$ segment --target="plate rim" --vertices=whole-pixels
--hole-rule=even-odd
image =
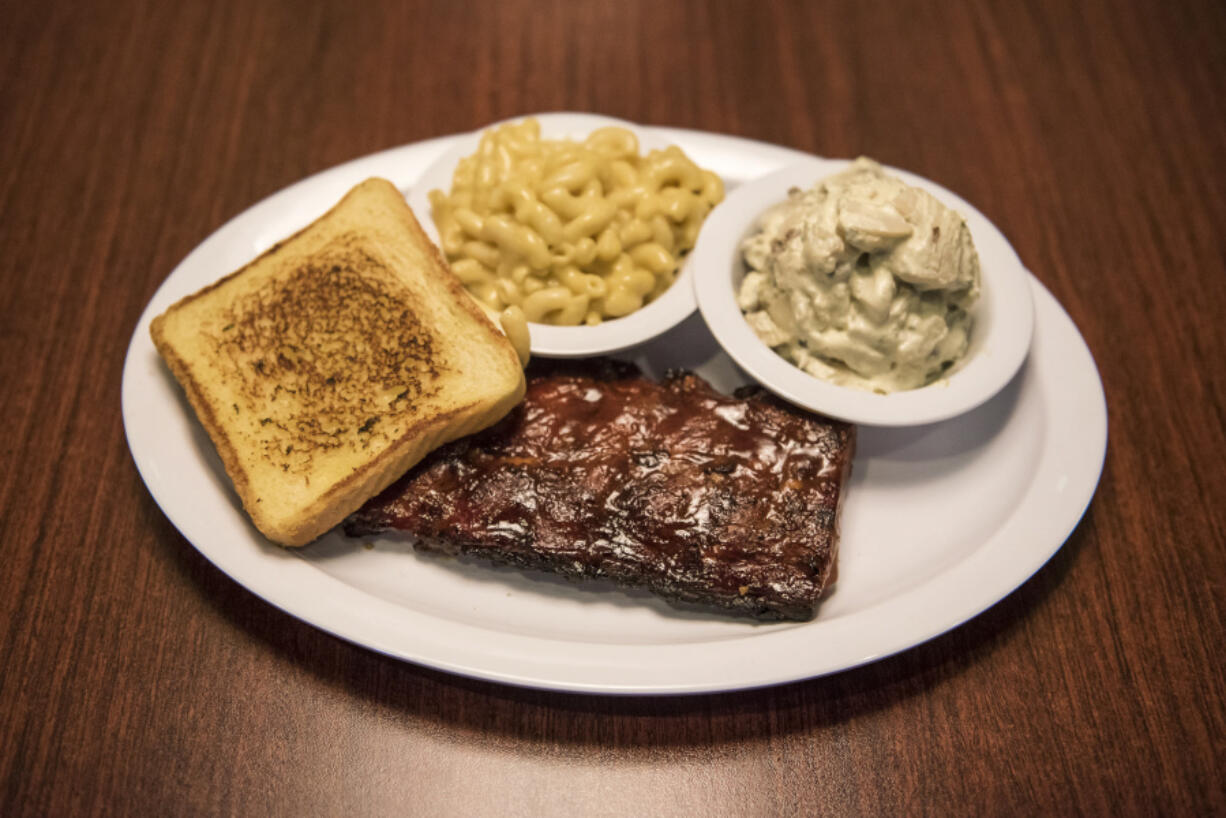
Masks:
[[[540,643],[565,645],[569,653],[564,671],[516,668],[504,649],[496,657],[459,650],[446,657],[422,655],[420,638],[410,650],[385,628],[376,632],[351,627],[345,607],[361,597],[363,622],[368,616],[384,624],[404,617],[405,609],[360,591],[318,570],[306,560],[273,546],[252,552],[251,559],[276,559],[276,582],[243,574],[213,549],[194,540],[180,510],[167,508],[165,492],[158,489],[158,464],[151,460],[137,420],[138,386],[150,367],[161,368],[148,334],[149,321],[189,285],[175,278],[190,260],[216,246],[247,221],[276,209],[309,186],[340,195],[353,183],[388,164],[399,166],[401,179],[455,137],[439,137],[362,157],[316,174],[275,193],[227,222],[190,252],[160,285],[136,324],[125,358],[121,395],[126,440],[143,482],[168,519],[206,559],[257,596],[316,628],[389,656],[466,677],[533,688],[583,693],[629,695],[696,694],[762,687],[841,672],[917,646],[977,616],[1023,584],[1059,550],[1084,515],[1100,480],[1107,445],[1107,414],[1102,382],[1089,349],[1066,312],[1037,279],[1030,279],[1037,312],[1042,308],[1044,324],[1036,326],[1036,347],[1041,339],[1038,331],[1063,333],[1072,346],[1062,357],[1082,368],[1076,399],[1085,413],[1074,440],[1080,446],[1077,458],[1063,452],[1076,479],[1066,477],[1061,514],[1046,514],[1041,537],[1030,531],[1028,539],[1045,545],[1025,551],[1005,581],[985,582],[983,559],[1002,532],[998,530],[963,561],[924,583],[856,615],[746,635],[720,644],[737,646],[736,658],[705,668],[702,678],[677,679],[674,670],[695,658],[695,645],[618,645],[582,643],[525,636],[513,641],[520,650]],[[836,663],[812,662],[782,674],[754,674],[750,656],[792,648],[798,632],[819,624],[823,633],[847,628],[849,620],[864,620],[878,632],[894,610],[923,601],[926,590],[957,573],[973,579],[974,601],[931,621],[921,634],[897,635]],[[656,127],[688,149],[739,150],[772,149],[779,161],[798,151],[707,132]],[[608,653],[634,658],[639,675],[617,681],[594,679],[586,673],[608,664]],[[287,599],[276,590],[300,580],[336,593]],[[1036,488],[1034,479],[1001,529],[1020,514]],[[1035,468],[1035,476],[1053,456],[1047,445]],[[483,630],[466,624],[446,621],[452,631]],[[428,625],[431,615],[412,611],[412,618]],[[727,672],[728,678],[711,678],[712,670]],[[663,673],[651,662],[666,659]],[[385,173],[402,187],[394,174]]]

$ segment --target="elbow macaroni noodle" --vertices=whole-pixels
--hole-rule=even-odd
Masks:
[[[428,194],[443,248],[454,273],[477,300],[498,313],[515,306],[529,322],[562,325],[592,325],[629,314],[662,294],[675,280],[682,256],[693,247],[704,219],[725,193],[719,176],[698,167],[675,145],[640,156],[636,134],[619,126],[597,129],[581,142],[541,139],[538,121],[527,119],[484,132],[477,152],[459,161],[449,195],[436,189]]]
[[[522,310],[517,306],[512,305],[505,308],[497,315],[498,323],[515,350],[522,366],[526,366],[530,357],[530,337],[526,319]]]

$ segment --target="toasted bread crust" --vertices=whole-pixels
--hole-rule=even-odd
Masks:
[[[212,440],[240,499],[256,526],[272,541],[295,547],[317,538],[439,445],[497,422],[523,396],[524,380],[516,353],[457,282],[393,185],[374,178],[357,186],[324,216],[237,271],[177,302],[150,324],[153,341]]]

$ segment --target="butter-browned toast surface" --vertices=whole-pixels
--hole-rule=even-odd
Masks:
[[[448,270],[397,189],[384,179],[369,179],[353,189],[329,213],[236,272],[173,305],[151,323],[154,343],[206,428],[251,519],[266,537],[284,545],[302,545],[321,535],[440,444],[496,423],[524,395],[524,377],[516,354]]]

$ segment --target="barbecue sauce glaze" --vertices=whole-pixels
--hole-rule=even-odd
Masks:
[[[395,528],[416,535],[418,548],[477,555],[505,563],[557,572],[573,578],[607,577],[624,584],[647,588],[669,599],[732,610],[764,618],[810,619],[825,585],[833,579],[841,493],[850,470],[855,438],[853,426],[805,413],[752,388],[723,396],[694,374],[672,374],[659,384],[642,376],[633,365],[610,361],[563,363],[545,361],[530,367],[525,401],[497,426],[439,449],[347,521],[346,531],[355,536]]]

